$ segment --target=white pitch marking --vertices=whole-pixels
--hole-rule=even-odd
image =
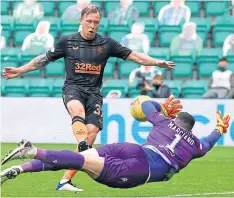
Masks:
[[[209,195],[221,195],[234,194],[234,190],[233,192],[212,192],[202,193],[188,194],[180,194],[168,196],[166,197],[188,197],[196,196],[200,196],[204,195],[202,196]]]

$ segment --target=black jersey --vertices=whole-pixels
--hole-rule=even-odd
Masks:
[[[109,37],[104,37],[98,34],[97,33],[93,40],[86,40],[82,37],[80,33],[76,33],[71,35],[62,37],[51,50],[47,52],[47,56],[49,60],[54,61],[58,59],[63,57],[65,62],[66,78],[64,85],[64,89],[67,86],[71,86],[78,87],[87,91],[95,92],[99,92],[102,85],[102,81],[104,69],[107,61],[109,57],[116,57],[126,59],[132,51],[117,42]]]

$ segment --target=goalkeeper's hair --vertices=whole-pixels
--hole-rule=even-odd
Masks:
[[[180,112],[176,118],[175,121],[176,124],[184,129],[188,131],[191,131],[194,126],[195,122],[195,121],[194,117],[190,114],[186,112]]]

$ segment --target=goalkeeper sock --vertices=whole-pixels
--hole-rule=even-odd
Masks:
[[[35,157],[35,159],[37,159],[54,166],[56,167],[56,170],[67,169],[71,169],[80,170],[82,167],[84,163],[84,156],[78,153],[72,152],[74,151],[65,150],[61,150],[57,151],[53,150],[47,150],[38,149],[38,151]],[[42,150],[42,152],[40,151]]]
[[[37,159],[31,161],[20,165],[19,168],[21,173],[34,172],[49,171],[53,171],[58,170],[55,167],[55,166],[45,163],[39,160],[35,160]]]

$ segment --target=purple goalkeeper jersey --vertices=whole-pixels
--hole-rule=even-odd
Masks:
[[[180,127],[175,124],[174,120],[166,117],[159,112],[155,111],[152,112],[148,121],[152,123],[153,127],[148,136],[146,142],[144,146],[150,145],[155,147],[162,155],[168,159],[173,167],[179,172],[179,170],[187,166],[192,159],[202,156],[203,151],[202,150],[202,146],[198,138],[189,131],[187,131]]]

